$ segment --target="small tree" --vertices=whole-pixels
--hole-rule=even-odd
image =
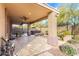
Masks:
[[[75,37],[74,29],[75,29],[76,24],[79,24],[79,7],[78,9],[79,4],[75,4],[74,2],[74,4],[72,3],[70,4],[63,4],[60,8],[59,10],[60,12],[58,19],[58,24],[63,24],[63,23],[67,25],[67,31],[68,29],[68,25],[72,25],[72,32],[71,32],[74,37]]]

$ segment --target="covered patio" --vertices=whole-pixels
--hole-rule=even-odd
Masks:
[[[46,4],[32,3],[28,3],[20,4],[22,3],[17,3],[13,4],[15,3],[11,4],[12,3],[8,4],[0,4],[0,28],[1,26],[0,31],[0,39],[1,37],[5,38],[5,40],[9,39],[11,34],[12,26],[12,24],[27,24],[28,26],[27,31],[28,29],[27,33],[29,37],[30,33],[29,29],[30,25],[36,22],[46,19],[48,20],[48,37],[47,42],[49,45],[57,47],[58,45],[57,30],[57,19],[58,11],[53,8],[51,8]],[[1,38],[0,41],[1,43]]]

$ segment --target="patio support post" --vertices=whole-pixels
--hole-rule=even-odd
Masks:
[[[3,37],[5,38],[5,8],[3,4],[0,4],[0,38]]]
[[[5,19],[6,27],[5,25],[6,29],[5,32],[6,30],[6,39],[9,40],[7,39],[11,38],[12,27],[12,23],[8,16],[7,17],[7,12],[5,8],[5,15],[6,21]]]
[[[1,37],[5,38],[5,8],[3,4],[0,4],[0,46],[1,44]]]
[[[29,31],[30,27],[31,24],[28,24],[27,27],[27,35],[30,36],[30,29]]]
[[[55,46],[59,45],[58,44],[57,33],[57,13],[53,12],[49,14],[48,19],[48,44]]]

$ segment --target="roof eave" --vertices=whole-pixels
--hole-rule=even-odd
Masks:
[[[47,5],[47,3],[36,3],[46,8],[50,9],[50,10],[55,12],[59,14],[59,11],[52,7],[52,8]]]

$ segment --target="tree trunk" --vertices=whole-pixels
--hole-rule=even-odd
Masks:
[[[30,29],[30,24],[28,24],[27,27],[27,35],[30,36],[30,32],[29,29],[30,31],[29,27]]]
[[[72,25],[72,30],[71,34],[73,35],[73,39],[75,39],[75,22],[73,26]]]
[[[67,32],[68,30],[68,21],[67,23]]]

